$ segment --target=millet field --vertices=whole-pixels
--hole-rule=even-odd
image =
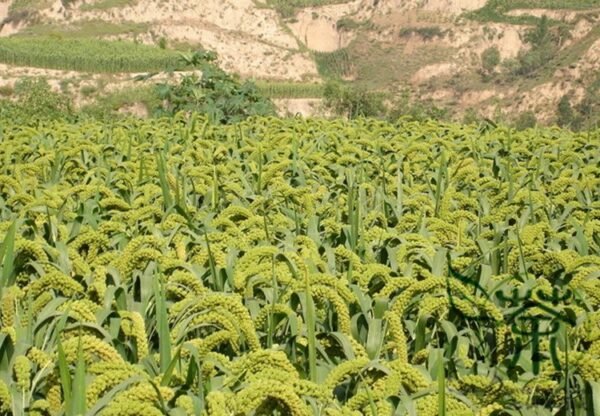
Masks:
[[[7,122],[0,126],[0,415],[130,415],[283,416],[600,415],[600,131],[576,133],[551,128],[517,131],[487,123],[477,126],[401,120],[394,123],[361,118],[350,121],[292,118],[254,117],[232,125],[215,125],[202,116],[179,113],[176,117],[106,121],[41,121],[28,126]]]

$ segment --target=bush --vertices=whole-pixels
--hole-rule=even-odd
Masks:
[[[358,29],[361,25],[361,23],[351,18],[347,17],[343,17],[336,22],[336,26],[337,30],[342,31],[349,31]]]
[[[89,97],[97,92],[98,92],[98,88],[92,85],[85,85],[81,87],[80,92],[84,97]]]
[[[477,110],[471,107],[464,112],[462,123],[465,124],[477,124],[481,121],[481,117],[477,111]]]
[[[188,57],[184,57],[183,65],[199,68],[202,73],[200,77],[194,74],[184,76],[179,83],[175,85],[164,83],[157,85],[156,91],[159,98],[163,103],[154,110],[159,115],[173,115],[180,111],[192,111],[207,114],[214,123],[227,124],[238,122],[248,117],[258,115],[275,115],[275,108],[272,102],[261,94],[255,84],[251,82],[241,83],[213,63],[216,59],[216,54],[204,51],[199,51]]]
[[[383,98],[381,94],[369,92],[362,88],[350,86],[334,81],[330,81],[325,85],[324,92],[324,103],[325,107],[333,111],[335,114],[345,116],[351,119],[362,116],[367,117],[383,117],[386,111],[383,102]]]
[[[537,123],[537,119],[534,112],[530,111],[522,112],[518,117],[515,122],[515,128],[520,131],[530,128],[536,127]]]
[[[289,19],[295,17],[296,13],[296,7],[290,4],[283,2],[278,2],[274,4],[274,8],[281,17],[285,19]]]
[[[482,68],[486,73],[490,73],[500,64],[501,58],[500,53],[497,47],[493,46],[486,49],[481,55]]]
[[[562,127],[570,127],[574,120],[574,113],[570,103],[569,97],[566,95],[564,95],[559,102],[557,108],[557,124]]]
[[[448,119],[448,109],[436,106],[431,100],[425,101],[415,101],[411,100],[409,90],[404,90],[399,99],[395,100],[393,107],[388,116],[388,120],[393,122],[402,117],[407,117],[415,121],[436,120],[444,120]]]
[[[445,32],[441,30],[439,26],[428,26],[426,27],[405,27],[400,30],[400,37],[406,37],[410,36],[414,34],[418,35],[425,40],[430,40],[435,38],[444,36]]]
[[[515,69],[515,75],[529,75],[545,65],[554,57],[558,48],[556,36],[550,30],[548,20],[546,16],[542,16],[535,28],[532,29],[526,33],[525,40],[531,44],[531,49],[525,52],[521,52],[518,57],[518,64]]]
[[[12,96],[14,92],[14,88],[10,85],[2,85],[4,86],[0,86],[0,96],[7,97],[8,97]]]
[[[518,57],[518,64],[516,68],[516,75],[530,75],[546,64],[554,56],[556,51],[553,45],[547,44],[529,51],[520,53]]]
[[[71,116],[73,115],[70,101],[66,95],[54,92],[52,90],[46,79],[42,78],[25,78],[18,81],[15,85],[16,107],[23,117],[30,118],[43,118],[56,119]]]
[[[559,126],[569,128],[575,131],[598,128],[600,120],[598,116],[598,108],[600,108],[600,97],[593,83],[588,89],[585,96],[581,102],[575,106],[571,105],[568,95],[562,97],[558,104],[556,113],[557,119],[556,121]]]

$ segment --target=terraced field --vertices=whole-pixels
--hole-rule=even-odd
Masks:
[[[516,132],[502,128],[402,122],[393,125],[375,120],[338,121],[261,118],[230,126],[214,126],[201,117],[180,115],[172,119],[126,120],[110,124],[43,122],[27,127],[4,122],[0,131],[0,410],[1,414],[60,415],[404,415],[581,414],[598,411],[600,371],[600,132],[575,134],[555,129]]]
[[[94,39],[62,39],[49,36],[47,37],[33,36],[35,37],[18,37],[0,38],[0,62],[13,65],[102,73],[158,71],[176,68],[180,65],[179,55],[176,51],[159,49],[161,48],[131,42],[109,41]]]

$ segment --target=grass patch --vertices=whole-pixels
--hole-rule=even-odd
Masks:
[[[51,0],[14,0],[11,4],[9,8],[9,12],[10,14],[26,10],[31,11],[39,10],[49,6],[51,4]]]
[[[139,2],[136,0],[100,0],[93,3],[83,4],[78,8],[82,11],[105,10],[113,8],[132,6],[136,5]]]
[[[347,16],[341,18],[336,22],[336,26],[337,30],[344,31],[349,31],[356,30],[362,27],[365,23],[355,20]]]
[[[322,84],[308,83],[280,82],[264,81],[258,81],[256,84],[261,94],[269,98],[277,99],[278,98],[291,98],[289,99],[298,98],[320,98],[323,96],[324,88]]]
[[[99,119],[111,119],[122,108],[136,104],[141,104],[147,109],[155,108],[159,104],[159,100],[155,92],[154,86],[148,85],[121,89],[104,95],[100,95],[94,99],[93,103],[82,107],[81,112]]]
[[[428,65],[444,62],[454,53],[454,49],[433,44],[422,45],[416,53],[406,53],[403,43],[384,44],[370,41],[359,37],[349,47],[349,60],[355,66],[356,76],[356,83],[369,90],[387,89],[391,86],[409,82],[413,75],[420,69]]]
[[[316,62],[319,74],[325,78],[341,78],[349,76],[352,72],[352,62],[350,58],[349,50],[345,48],[330,52],[314,52],[314,58]]]
[[[14,93],[14,87],[13,87],[10,85],[2,85],[4,86],[0,86],[0,97],[9,97],[13,95]]]
[[[165,50],[156,47],[121,41],[110,41],[91,39],[69,39],[53,37],[12,37],[0,39],[0,62],[4,63],[24,66],[93,72],[104,72],[108,73],[158,71],[175,67],[178,62],[178,55],[175,51]]]
[[[82,87],[81,86],[80,93],[85,97],[89,97],[93,95],[98,92],[98,90],[96,86],[90,85],[86,85]]]
[[[530,9],[534,8],[557,9],[564,9],[583,10],[600,7],[600,2],[597,0],[536,0],[522,1],[524,0],[510,1],[504,0],[510,9]]]
[[[519,0],[515,1],[511,0],[489,0],[483,8],[474,11],[466,14],[470,19],[486,22],[493,22],[517,24],[535,24],[539,19],[533,16],[507,16],[506,13],[512,10],[519,9],[548,9],[559,10],[563,9],[570,10],[585,10],[600,7],[600,2],[597,0],[539,0],[527,1]],[[555,21],[550,22],[556,24],[561,22]]]
[[[278,12],[283,18],[292,18],[295,14],[299,8],[314,7],[323,6],[327,5],[334,4],[346,3],[348,1],[342,0],[267,0],[265,5],[272,8]]]

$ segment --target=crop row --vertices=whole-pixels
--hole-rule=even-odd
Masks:
[[[78,39],[74,38],[42,37],[9,37],[0,39],[0,63],[15,65],[77,71],[118,73],[123,72],[145,72],[166,70],[176,68],[179,63],[179,57],[176,52],[162,49],[152,46],[122,41],[111,41],[83,38]]]

